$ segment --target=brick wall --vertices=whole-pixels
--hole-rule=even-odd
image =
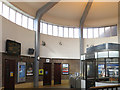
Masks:
[[[72,74],[76,72],[79,72],[80,70],[80,63],[79,65],[80,61],[79,60],[75,60],[65,59],[50,59],[50,63],[52,63],[52,79],[54,79],[54,63],[62,63],[60,64],[64,63],[68,63],[69,65],[69,73]],[[17,84],[17,62],[22,61],[27,63],[28,62],[33,62],[34,61],[34,57],[24,56],[20,56],[8,55],[4,53],[2,55],[2,68],[3,66],[2,71],[2,82],[4,85],[4,72],[5,62],[4,64],[5,59],[16,60],[16,77],[15,75],[16,79],[15,77],[16,80],[15,80]],[[43,63],[47,62],[46,61],[46,58],[42,58],[40,59],[39,68],[43,69],[41,68],[43,68]],[[33,82],[33,76],[26,76],[26,82]],[[62,77],[60,78],[65,79],[69,79],[69,75],[62,75]],[[43,80],[43,76],[39,76],[39,80],[42,81]]]

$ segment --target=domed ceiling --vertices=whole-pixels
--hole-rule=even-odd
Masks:
[[[42,18],[42,20],[52,23],[65,26],[69,26],[78,27],[83,13],[86,6],[87,2],[60,2],[58,3],[46,13],[44,15]],[[113,25],[118,23],[118,2],[93,2],[92,7],[91,7],[85,22],[85,27],[97,27],[102,26]],[[47,2],[11,2],[13,5],[25,12],[29,14],[30,15],[35,17],[36,13],[36,12],[40,7],[44,6]]]

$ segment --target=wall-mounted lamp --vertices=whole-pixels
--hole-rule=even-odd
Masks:
[[[46,44],[43,40],[42,42],[42,46],[46,46]]]
[[[62,45],[62,42],[59,42],[59,45]]]

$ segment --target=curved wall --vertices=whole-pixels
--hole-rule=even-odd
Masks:
[[[46,35],[41,34],[40,41],[41,39],[40,44],[43,44],[42,43],[42,41],[45,41],[46,45],[47,46],[43,46],[41,45],[40,48],[40,55],[41,57],[54,58],[59,58],[74,59],[78,59],[80,58],[79,47],[79,39],[71,38],[63,38],[57,37]],[[2,17],[2,50],[0,52],[5,52],[5,45],[6,39],[9,39],[14,40],[21,43],[22,44],[21,53],[23,55],[28,55],[27,52],[28,48],[34,48],[35,36],[35,32],[27,29],[15,24],[1,16],[0,17],[1,19]],[[85,48],[89,46],[94,45],[105,43],[118,43],[118,36],[114,36],[116,37],[101,38],[91,39],[85,39],[84,42],[84,47],[85,45],[84,51],[85,49]],[[63,43],[61,44],[63,45],[59,45],[59,42]]]

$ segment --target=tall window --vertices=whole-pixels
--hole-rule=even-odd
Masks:
[[[88,38],[93,38],[93,28],[88,28]]]
[[[42,33],[43,29],[43,24],[44,23],[40,22],[40,33]]]
[[[63,37],[63,27],[59,27],[59,31],[58,29],[59,33],[59,37]]]
[[[111,36],[117,36],[117,26],[111,26]]]
[[[10,8],[10,21],[14,22],[15,24],[15,20],[16,16],[15,17],[16,11]]]
[[[2,2],[0,0],[0,15],[2,15]]]
[[[99,35],[100,37],[104,37],[104,28],[102,27],[103,28],[99,28]]]
[[[9,7],[4,4],[3,5],[3,16],[8,19],[9,17]]]
[[[105,37],[110,37],[111,35],[110,34],[111,30],[110,27],[105,27]]]
[[[22,26],[26,28],[27,28],[28,21],[28,17],[27,17],[23,15],[22,18]]]
[[[50,24],[48,24],[48,35],[52,35],[52,25]]]
[[[69,38],[73,38],[73,28],[69,28]]]
[[[88,32],[87,28],[84,28],[83,31],[83,38],[87,38],[88,34]]]
[[[34,23],[33,19],[29,18],[28,19],[28,29],[33,30],[33,24],[34,26],[33,22]]]
[[[43,34],[47,34],[47,24],[45,23],[43,23]]]
[[[99,36],[99,29],[98,28],[94,28],[94,38],[98,38]]]
[[[64,37],[68,37],[68,28],[66,27],[64,27]]]
[[[79,28],[74,28],[74,38],[79,38]]]
[[[16,15],[16,24],[21,25],[22,17],[22,15],[21,14],[17,12]]]
[[[53,26],[53,36],[58,36],[58,27],[54,25]]]

